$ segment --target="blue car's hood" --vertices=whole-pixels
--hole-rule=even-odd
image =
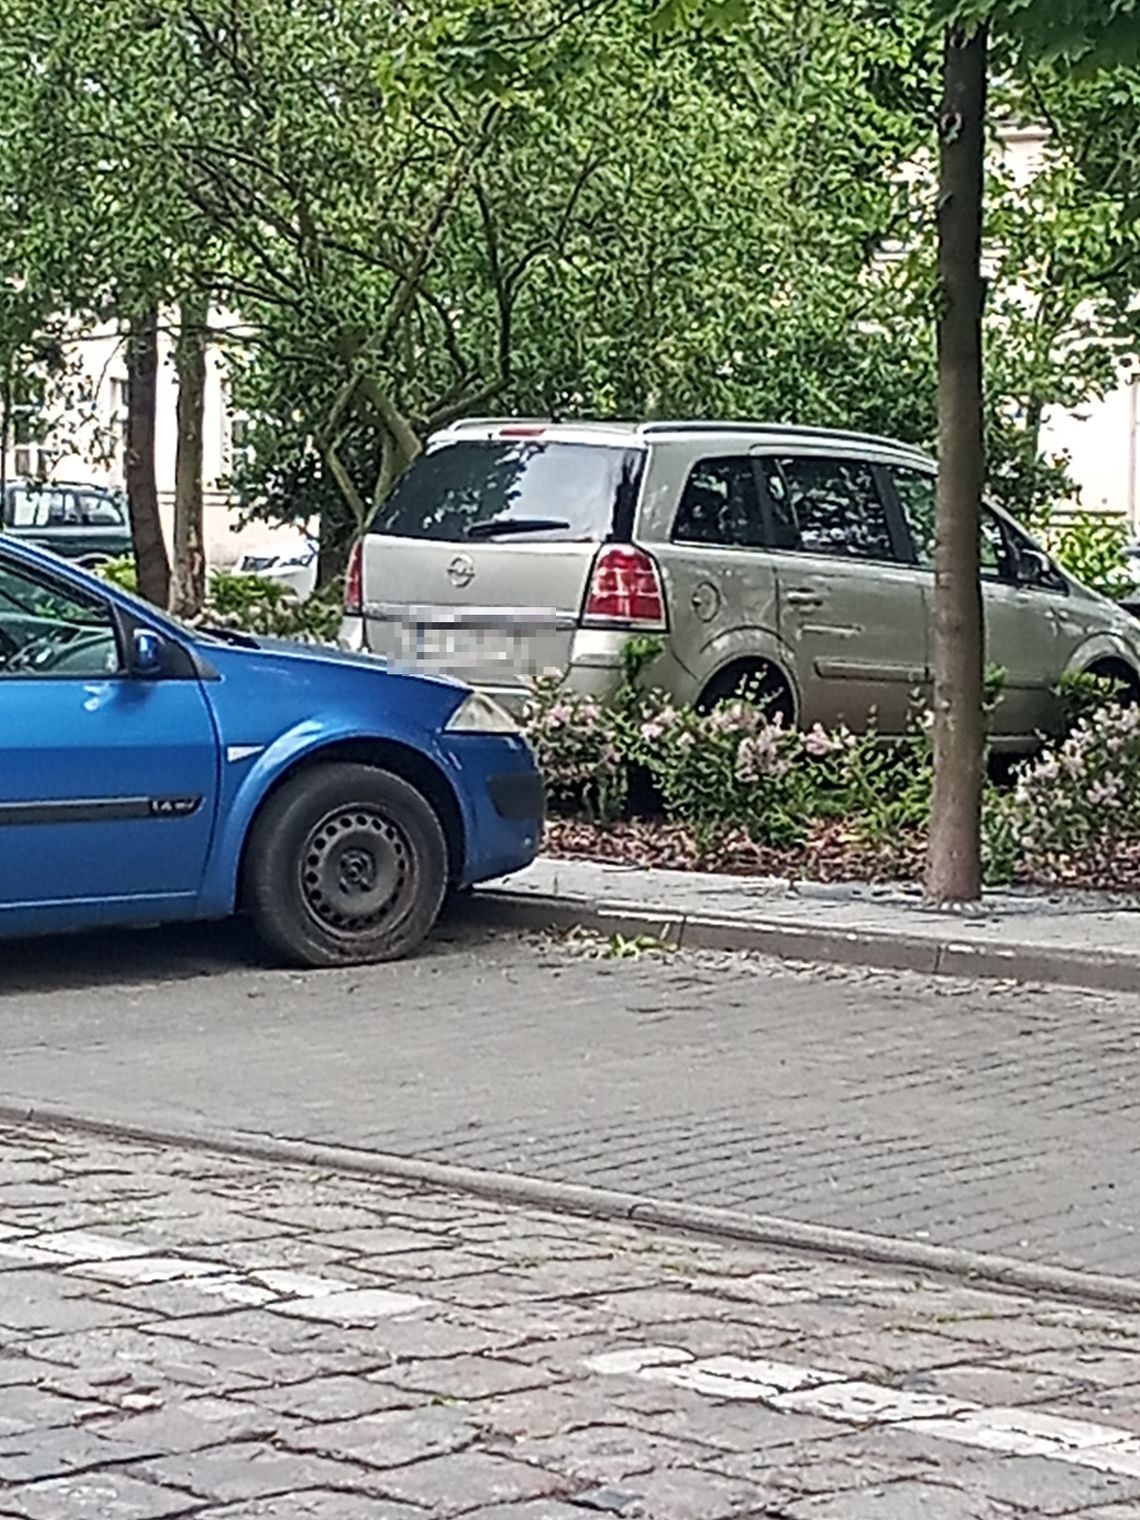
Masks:
[[[393,666],[374,656],[327,646],[301,644],[291,640],[250,637],[241,644],[198,638],[195,643],[199,657],[222,681],[229,694],[214,700],[245,721],[253,708],[309,713],[354,712],[371,715],[372,723],[380,711],[427,731],[440,730],[471,688],[451,678]]]
[[[196,640],[201,656],[210,663],[217,663],[217,657],[223,652],[240,656],[259,653],[311,665],[333,667],[344,666],[357,668],[375,675],[385,675],[418,681],[453,692],[470,689],[466,684],[446,674],[422,671],[410,666],[392,665],[386,658],[372,654],[329,645],[304,643],[284,638],[247,634],[243,632],[240,637],[244,642],[240,643],[200,636]]]

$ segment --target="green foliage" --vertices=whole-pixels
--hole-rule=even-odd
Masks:
[[[1123,599],[1136,591],[1135,583],[1128,571],[1124,551],[1128,541],[1127,527],[1122,519],[1108,518],[1101,514],[1082,513],[1055,536],[1054,551],[1061,566],[1088,587],[1113,600]]]
[[[218,570],[209,578],[205,604],[201,617],[195,621],[265,636],[285,638],[311,643],[336,644],[342,614],[342,589],[337,583],[302,601],[289,588],[263,577]],[[99,572],[103,578],[127,591],[137,593],[135,562],[129,557],[110,561],[101,566]]]
[[[260,635],[293,639],[313,643],[335,643],[342,614],[342,588],[335,584],[300,602],[288,587],[264,577],[217,570],[210,578],[202,621]]]
[[[137,594],[137,570],[133,556],[125,556],[107,561],[100,566],[98,572],[101,577],[124,590]]]
[[[1064,674],[1055,690],[1061,705],[1063,732],[1069,733],[1082,722],[1101,710],[1118,704],[1125,689],[1123,682],[1085,672]]]
[[[985,23],[1016,41],[1027,56],[1056,60],[1088,72],[1101,68],[1127,68],[1140,63],[1140,13],[1133,0],[932,0],[932,17],[937,25],[967,27]]]

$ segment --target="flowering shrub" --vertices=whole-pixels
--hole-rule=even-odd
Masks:
[[[589,815],[603,822],[611,822],[622,812],[628,789],[628,766],[619,743],[620,717],[590,697],[575,695],[565,690],[562,673],[550,672],[533,679],[522,722],[541,769],[552,801],[557,805],[584,808]]]
[[[690,827],[701,852],[715,847],[731,830],[742,830],[754,841],[772,844],[792,844],[801,839],[813,808],[813,783],[803,760],[808,740],[785,727],[779,715],[770,719],[762,708],[742,700],[722,704],[709,714],[663,704],[642,718],[630,735],[630,754],[646,768],[662,797],[669,817]]]
[[[551,673],[534,682],[524,721],[542,767],[555,811],[576,811],[601,824],[617,822],[630,794],[630,777],[646,772],[675,841],[684,839],[688,865],[776,853],[764,869],[822,870],[832,879],[853,865],[857,875],[912,874],[919,868],[931,801],[933,770],[930,713],[917,711],[903,740],[884,744],[873,731],[860,735],[816,725],[804,734],[790,729],[759,702],[738,698],[704,714],[634,684],[651,649],[632,662],[617,702],[607,706],[566,691],[561,675]],[[987,878],[994,885],[1018,879],[1114,881],[1113,852],[1129,845],[1140,860],[1140,707],[1120,707],[1114,683],[1081,679],[1065,693],[1077,718],[1067,738],[1021,769],[1015,791],[987,788],[982,814]],[[999,674],[989,673],[987,707],[998,699]]]
[[[1021,772],[1014,795],[1020,852],[1030,869],[1045,874],[1061,873],[1074,861],[1084,861],[1096,871],[1110,865],[1110,851],[1121,844],[1140,842],[1140,706],[1106,706],[1081,719],[1060,746],[1048,750]]]

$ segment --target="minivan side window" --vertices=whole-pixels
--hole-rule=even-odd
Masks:
[[[892,561],[896,558],[886,508],[879,494],[871,464],[855,459],[804,456],[765,461],[769,474],[769,497],[783,518],[793,520],[798,530],[798,547],[801,552],[870,560]]]
[[[682,497],[673,528],[673,540],[680,543],[735,547],[762,547],[764,540],[753,458],[748,456],[701,459],[692,469]]]
[[[933,569],[934,557],[936,496],[937,492],[936,476],[928,472],[905,469],[891,469],[892,480],[910,530],[917,564],[924,569]],[[990,509],[983,508],[982,513],[980,546],[981,574],[984,579],[1010,581],[1014,579],[1013,560],[1004,525]]]

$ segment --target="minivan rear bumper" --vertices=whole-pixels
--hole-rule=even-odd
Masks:
[[[622,681],[622,651],[630,635],[627,631],[600,629],[577,629],[573,635],[570,660],[565,673],[565,687],[570,694],[593,697],[603,703],[617,693]],[[504,707],[516,718],[520,718],[529,694],[528,688],[518,681],[506,682],[474,679],[466,670],[449,672],[445,663],[432,662],[431,673],[453,674],[474,685]],[[369,648],[364,617],[350,614],[342,620],[338,640],[341,646],[350,650],[367,652]],[[408,669],[417,668],[414,662],[409,662]]]

